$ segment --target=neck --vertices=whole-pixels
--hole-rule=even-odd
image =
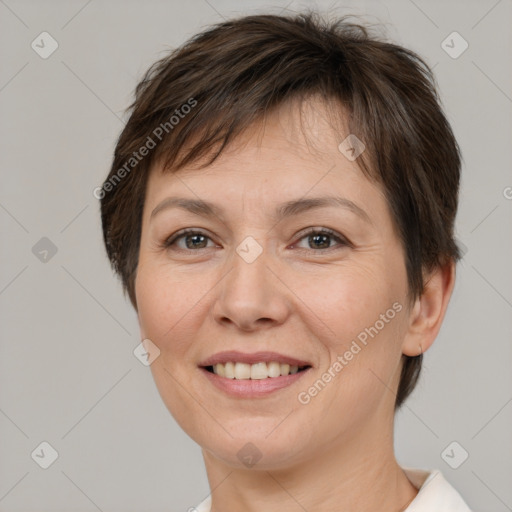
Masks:
[[[324,451],[315,453],[315,457],[284,469],[272,470],[257,469],[257,465],[250,469],[233,468],[204,450],[203,454],[212,495],[212,512],[227,512],[243,510],[247,512],[275,512],[285,510],[336,510],[342,512],[399,512],[405,510],[418,492],[408,479],[396,461],[393,450],[393,423],[387,432],[359,432],[348,441],[344,438]]]

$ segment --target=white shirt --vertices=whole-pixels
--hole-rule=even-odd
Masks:
[[[411,468],[402,468],[407,477],[411,482],[419,491],[417,495],[403,512],[472,512],[460,495],[443,476],[440,470],[436,469],[431,471]],[[211,494],[207,498],[190,511],[192,512],[211,512]]]

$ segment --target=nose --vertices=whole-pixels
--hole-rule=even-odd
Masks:
[[[278,277],[278,268],[264,249],[253,261],[246,259],[238,253],[234,252],[230,261],[231,269],[218,285],[218,292],[213,309],[214,318],[217,322],[246,331],[251,331],[263,328],[268,328],[284,323],[290,312],[291,301],[289,297],[290,291]]]

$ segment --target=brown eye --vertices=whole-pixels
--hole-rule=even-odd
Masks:
[[[164,242],[163,246],[167,248],[174,246],[181,250],[189,250],[202,249],[207,248],[207,241],[211,239],[203,233],[199,231],[187,230],[177,234],[172,237]],[[185,246],[180,246],[176,243],[182,240],[182,238],[185,242]]]
[[[300,240],[306,239],[308,246],[306,247],[301,247],[309,250],[313,250],[332,249],[331,241],[338,241],[338,245],[343,247],[349,245],[347,241],[342,236],[331,230],[323,228],[324,229],[317,229],[315,228],[303,235]]]

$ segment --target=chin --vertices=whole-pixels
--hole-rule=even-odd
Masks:
[[[253,470],[276,470],[287,469],[300,462],[299,454],[293,452],[293,446],[289,444],[264,442],[256,440],[256,442],[236,440],[231,440],[231,442],[223,445],[218,444],[212,445],[211,440],[207,446],[202,446],[210,455],[220,460],[225,464],[233,468]]]
[[[232,467],[259,470],[268,470],[285,469],[301,461],[304,455],[304,447],[311,449],[312,445],[310,436],[304,436],[304,430],[300,433],[281,424],[283,417],[275,418],[262,418],[239,420],[230,423],[225,421],[222,423],[231,436],[218,425],[215,436],[189,435],[205,450],[212,456]]]

